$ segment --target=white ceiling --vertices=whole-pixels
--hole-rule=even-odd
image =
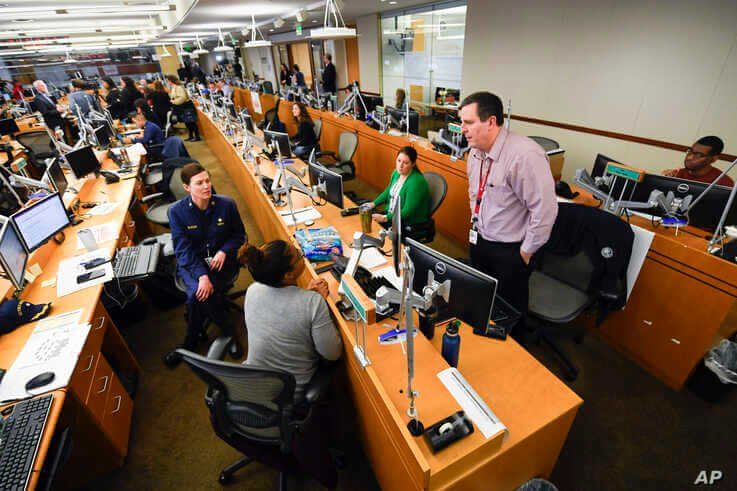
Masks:
[[[307,18],[301,23],[305,29],[322,25],[325,1],[320,0],[0,0],[0,59],[27,58],[63,55],[68,50],[81,53],[104,52],[110,49],[175,41],[179,39],[192,40],[197,33],[205,40],[216,41],[218,27],[238,38],[242,38],[241,31],[251,25],[252,13],[264,36],[292,31],[296,28],[295,12],[302,10]],[[427,0],[337,0],[345,21],[350,24],[359,16],[431,3]],[[284,24],[279,28],[275,28],[272,21],[283,18]]]

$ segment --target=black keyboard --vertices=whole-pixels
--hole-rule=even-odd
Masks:
[[[10,415],[0,422],[1,427],[0,432],[0,488],[4,490],[23,490],[27,487],[32,471],[40,442],[47,419],[53,398],[53,393],[44,396],[22,401],[15,404]]]
[[[391,289],[395,288],[388,280],[383,277],[379,276],[374,277],[370,276],[359,275],[357,274],[355,279],[359,285],[364,291],[368,297],[375,301],[376,297],[376,293],[380,287],[384,286]]]
[[[160,244],[156,243],[118,249],[116,255],[114,265],[114,272],[116,277],[122,279],[140,277],[153,273],[156,269],[158,258],[160,251]]]

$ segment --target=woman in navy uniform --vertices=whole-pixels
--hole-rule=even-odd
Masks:
[[[195,350],[198,335],[206,318],[213,320],[221,329],[224,336],[233,336],[233,330],[225,308],[224,296],[227,288],[236,276],[238,267],[237,255],[239,248],[247,241],[246,233],[235,203],[231,198],[219,195],[213,195],[209,172],[198,163],[189,163],[182,168],[181,177],[185,190],[191,195],[173,204],[168,214],[179,274],[187,289],[187,334],[182,349]],[[175,366],[181,358],[173,351],[165,356],[165,364]]]

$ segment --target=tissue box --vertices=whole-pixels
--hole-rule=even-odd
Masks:
[[[342,244],[341,239],[336,229],[333,226],[325,228],[318,228],[305,230],[300,228],[296,232],[296,238],[306,258],[313,262],[320,262],[332,260],[332,256],[339,256],[343,254]]]

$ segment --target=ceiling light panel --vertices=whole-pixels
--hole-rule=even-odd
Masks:
[[[293,3],[281,2],[246,2],[241,0],[236,2],[227,2],[227,4],[207,6],[202,5],[197,7],[197,13],[204,16],[231,18],[237,16],[241,16],[246,17],[251,15],[258,16],[273,16],[286,13],[286,12],[293,11],[295,7]]]

